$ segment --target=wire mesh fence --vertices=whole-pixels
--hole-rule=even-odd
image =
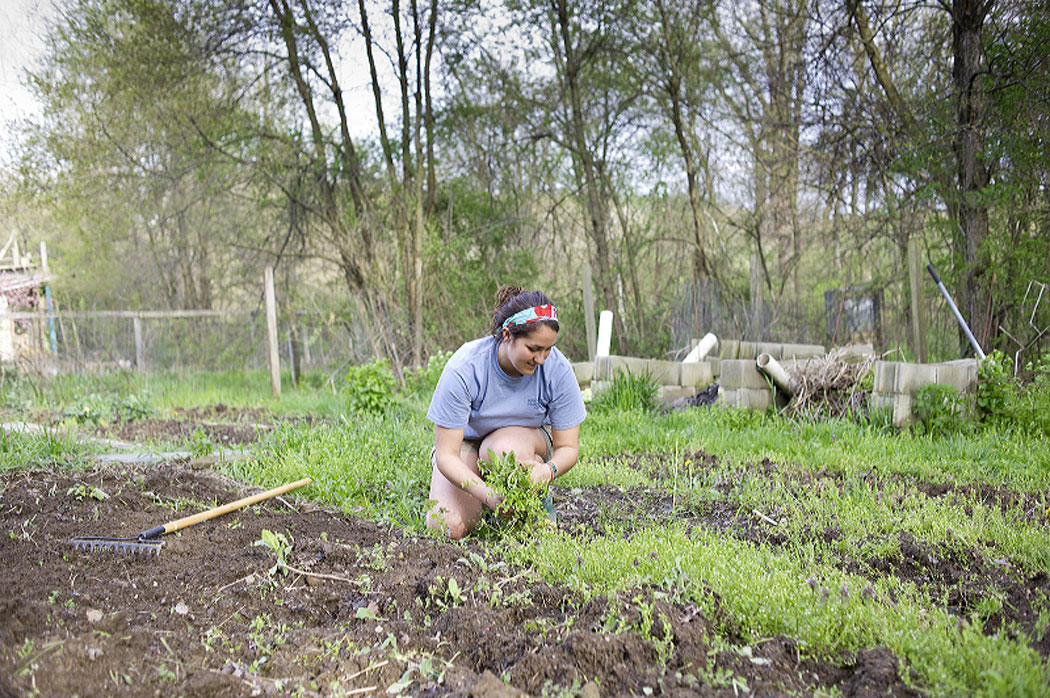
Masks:
[[[0,320],[0,336],[8,332],[12,339],[9,360],[64,373],[97,373],[118,370],[165,372],[265,369],[268,365],[267,327],[262,311],[80,311],[49,314],[7,313]],[[277,319],[277,344],[282,368],[300,374],[306,371],[336,371],[369,358],[370,349],[355,330],[354,322],[331,313],[299,311]]]
[[[822,344],[828,347],[871,343],[877,352],[895,354],[898,360],[915,360],[914,335],[911,324],[911,313],[905,279],[878,284],[855,285],[824,291],[822,305],[782,303],[776,308],[764,300],[757,305],[748,300],[726,298],[719,286],[709,280],[685,281],[681,285],[675,299],[671,323],[671,338],[675,349],[691,348],[693,340],[710,332],[723,339]],[[927,286],[921,290],[920,298],[925,318],[925,336],[931,360],[945,360],[959,357],[961,353],[958,326],[935,287]],[[1050,329],[1036,337],[1037,331],[1050,322],[1043,325],[1022,328],[1029,340],[1050,337]],[[977,339],[988,347],[992,337],[983,335]]]

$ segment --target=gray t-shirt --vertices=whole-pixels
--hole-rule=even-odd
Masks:
[[[464,429],[464,439],[479,440],[499,427],[510,426],[538,427],[548,422],[553,429],[569,429],[584,421],[586,413],[581,393],[569,360],[555,348],[533,374],[516,377],[508,376],[498,364],[498,336],[489,336],[466,343],[455,352],[445,366],[429,406],[427,418],[436,425],[452,429]]]

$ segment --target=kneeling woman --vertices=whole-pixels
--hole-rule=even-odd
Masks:
[[[537,291],[524,292],[520,286],[503,286],[499,291],[489,336],[466,343],[456,351],[445,366],[428,409],[427,418],[436,425],[430,498],[436,503],[427,516],[427,527],[447,532],[453,539],[460,539],[474,529],[482,517],[483,505],[496,510],[502,500],[485,485],[479,473],[478,458],[492,449],[498,456],[512,451],[538,487],[569,471],[577,462],[579,426],[587,416],[581,394],[569,361],[554,346],[559,329],[556,309],[544,293]]]

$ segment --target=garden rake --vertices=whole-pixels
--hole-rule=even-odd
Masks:
[[[311,478],[305,478],[300,480],[263,492],[240,499],[230,503],[188,516],[146,530],[133,537],[105,537],[87,536],[71,538],[69,542],[77,549],[86,551],[109,550],[134,554],[139,553],[158,555],[163,544],[161,536],[254,504],[270,499],[311,483]]]

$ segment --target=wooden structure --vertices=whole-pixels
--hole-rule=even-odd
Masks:
[[[53,348],[53,342],[49,343],[50,329],[44,314],[50,301],[47,289],[52,277],[47,265],[46,244],[41,243],[40,264],[35,264],[29,255],[21,255],[16,235],[13,231],[0,251],[0,314],[25,311],[29,317],[0,319],[0,362],[13,362],[21,358],[38,354]]]

